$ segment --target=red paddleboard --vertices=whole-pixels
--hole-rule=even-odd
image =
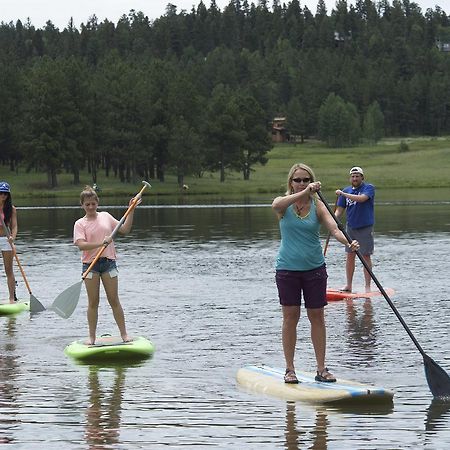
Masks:
[[[363,298],[369,298],[383,296],[383,295],[379,290],[375,290],[367,293],[365,292],[346,292],[336,289],[327,289],[326,297],[328,301],[337,301],[346,299]],[[395,294],[394,289],[390,288],[384,288],[384,290],[389,297]]]

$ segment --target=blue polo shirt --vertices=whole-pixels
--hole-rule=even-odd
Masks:
[[[343,189],[343,192],[355,195],[366,195],[369,197],[367,201],[363,202],[356,202],[341,195],[338,199],[337,206],[342,207],[346,209],[347,221],[348,226],[354,229],[356,229],[374,225],[374,207],[375,187],[371,184],[363,182],[359,187],[355,188],[348,186]]]

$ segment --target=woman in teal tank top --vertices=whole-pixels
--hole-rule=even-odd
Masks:
[[[322,202],[318,201],[316,193],[321,187],[320,181],[315,181],[315,175],[311,168],[303,164],[296,164],[289,170],[286,195],[274,198],[272,206],[279,220],[281,243],[276,262],[276,281],[283,315],[282,334],[282,342],[286,365],[285,383],[298,383],[295,373],[294,359],[297,336],[297,326],[300,316],[300,309],[302,294],[311,328],[311,337],[315,353],[317,367],[316,381],[333,382],[337,379],[330,373],[325,365],[326,341],[326,329],[324,317],[324,307],[327,303],[326,298],[326,285],[327,276],[324,258],[320,240],[320,226],[324,225],[338,241],[354,250],[359,248],[358,241],[349,244]]]

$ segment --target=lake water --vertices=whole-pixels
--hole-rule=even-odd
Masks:
[[[77,366],[62,353],[66,344],[86,336],[86,295],[83,288],[77,311],[67,321],[48,311],[36,315],[21,314],[12,318],[0,317],[0,442],[12,449],[192,449],[215,448],[258,449],[445,449],[450,447],[450,403],[433,402],[423,371],[423,359],[383,297],[330,303],[326,309],[328,336],[327,364],[337,376],[384,386],[395,391],[394,404],[379,408],[338,408],[295,403],[248,392],[235,384],[237,369],[252,362],[283,366],[280,338],[281,317],[274,280],[273,264],[279,243],[278,225],[267,201],[250,205],[157,205],[150,201],[138,207],[132,234],[118,239],[120,292],[130,334],[147,336],[156,345],[155,357],[139,365],[124,367]],[[392,299],[426,353],[450,373],[449,335],[450,307],[449,273],[450,225],[449,204],[445,202],[383,203],[377,204],[376,247],[373,271],[383,286],[396,289]],[[77,207],[21,207],[19,211],[20,231],[17,247],[34,295],[47,307],[61,291],[80,280],[79,252],[71,243],[72,224],[82,213]],[[296,367],[313,372],[314,359],[309,337],[309,327],[305,314],[299,324]],[[344,285],[343,246],[332,240],[327,255],[330,287]],[[99,334],[117,332],[103,295],[100,308]],[[19,297],[28,298],[26,288],[17,271]],[[106,208],[118,218],[125,211],[112,203]],[[3,270],[0,276],[0,297],[7,296]],[[362,285],[362,269],[358,266],[355,286]]]

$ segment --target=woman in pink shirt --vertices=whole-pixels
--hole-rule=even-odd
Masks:
[[[116,263],[116,250],[111,235],[119,221],[106,211],[98,212],[99,199],[93,188],[87,185],[80,195],[80,203],[85,212],[85,216],[77,220],[74,225],[74,243],[82,252],[83,273],[85,272],[101,248],[108,242],[108,245],[85,279],[85,284],[88,297],[88,306],[87,315],[89,330],[89,344],[95,344],[98,318],[98,310],[100,294],[100,279],[104,288],[121,336],[125,343],[132,339],[127,335],[124,314],[118,295],[118,273]],[[134,208],[129,214],[118,232],[124,235],[129,233],[132,228]]]

